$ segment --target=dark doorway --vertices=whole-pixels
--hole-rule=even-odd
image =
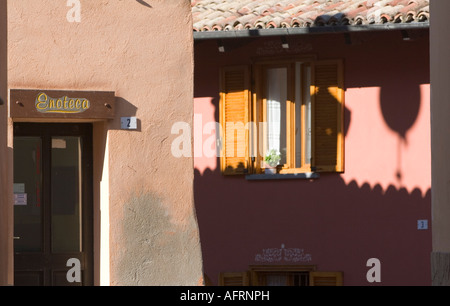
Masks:
[[[59,124],[15,123],[14,128],[14,270],[15,285],[40,286],[93,285],[93,233],[92,148],[92,124]],[[67,277],[69,271],[76,273],[77,266],[67,266],[67,261],[73,257],[79,264],[81,278],[79,282]]]

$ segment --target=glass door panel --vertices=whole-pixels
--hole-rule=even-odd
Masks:
[[[43,230],[42,205],[42,141],[40,137],[14,137],[14,200],[14,231],[15,241],[14,246],[15,252],[41,252],[43,249]]]
[[[66,136],[68,137],[52,137],[51,148],[51,209],[52,231],[52,253],[59,253],[81,252],[82,223],[82,214],[81,210],[82,206],[81,181],[82,177],[81,168],[81,141],[80,137]]]

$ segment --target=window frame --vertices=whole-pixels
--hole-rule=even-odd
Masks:
[[[341,271],[323,271],[317,270],[317,265],[249,265],[248,270],[243,272],[219,272],[219,286],[266,286],[266,275],[286,275],[286,286],[294,286],[293,276],[297,274],[304,274],[307,278],[307,284],[304,286],[343,286],[344,273]]]
[[[269,175],[273,178],[282,178],[284,174],[288,178],[293,175],[299,178],[306,177],[322,172],[343,173],[345,168],[344,153],[345,140],[344,129],[345,90],[344,81],[344,59],[317,60],[316,56],[288,56],[290,57],[254,58],[246,65],[221,67],[220,80],[220,125],[221,171],[223,175],[254,175],[265,174],[264,159],[263,153],[267,135],[265,133],[267,90],[265,85],[267,81],[266,72],[269,67],[288,67],[288,76],[286,94],[286,135],[287,159],[285,164],[277,167],[277,176]],[[233,136],[234,131],[228,129],[228,123],[234,123],[232,117],[239,122],[244,118],[246,141],[240,148],[246,147],[245,156],[238,156],[233,159],[226,155],[228,151],[228,144],[233,138],[228,139],[227,135]],[[295,130],[296,120],[295,112],[296,102],[300,103],[301,121],[300,137],[296,140]],[[310,117],[311,135],[305,135],[306,100],[310,102]],[[295,102],[296,84],[296,65],[302,70],[299,91],[300,97]],[[305,83],[305,74],[309,69],[309,91]],[[306,160],[306,138],[309,138],[308,154],[309,164]],[[301,165],[295,161],[297,153],[301,153]],[[239,111],[238,104],[249,106],[245,110]],[[227,72],[233,73],[234,78],[228,82]],[[300,152],[294,143],[300,139]],[[235,152],[237,146],[235,142],[230,151]],[[241,96],[243,100],[237,103],[236,96]],[[227,108],[232,112],[227,114]],[[308,93],[308,99],[304,97]],[[240,79],[235,78],[240,75]]]
[[[250,286],[266,286],[266,275],[285,275],[288,283],[287,286],[292,286],[292,277],[297,273],[308,273],[308,278],[310,272],[313,272],[317,270],[316,265],[249,265],[250,279]],[[309,280],[308,283],[309,286]]]
[[[260,174],[264,174],[264,157],[261,152],[266,152],[266,131],[262,131],[263,139],[260,139],[260,123],[267,123],[267,85],[267,70],[275,68],[287,68],[286,134],[286,145],[287,151],[285,164],[277,166],[277,173],[283,174],[309,173],[314,172],[312,162],[306,163],[306,143],[305,136],[306,128],[305,124],[306,120],[306,91],[309,90],[309,95],[311,106],[311,133],[310,144],[311,156],[314,156],[313,134],[314,106],[312,101],[313,91],[313,87],[312,80],[313,76],[312,65],[318,58],[311,56],[297,57],[279,58],[279,57],[260,59],[253,59],[251,64],[252,70],[252,79],[251,120],[256,123],[256,136],[252,137],[253,141],[251,145],[256,155],[252,162],[253,173]],[[296,64],[300,62],[300,96],[297,100],[301,103],[300,110],[300,120],[301,126],[299,132],[301,136],[301,145],[300,143],[301,156],[300,167],[297,167],[296,154],[296,119]],[[309,67],[310,73],[310,88],[304,83],[307,75],[306,67]],[[262,128],[267,128],[264,124]]]

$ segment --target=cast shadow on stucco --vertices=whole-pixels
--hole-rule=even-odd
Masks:
[[[379,39],[383,33],[377,32],[348,33],[344,35],[346,48],[350,52],[358,52],[358,59],[354,56],[349,56],[346,60],[346,65],[351,65],[355,74],[346,76],[346,88],[365,88],[376,87],[380,89],[379,98],[379,106],[384,122],[389,129],[397,135],[397,146],[391,150],[396,152],[396,163],[395,176],[398,184],[402,184],[403,177],[402,164],[403,148],[408,147],[408,133],[417,121],[419,117],[423,101],[428,99],[422,95],[421,85],[430,83],[428,60],[429,56],[429,50],[428,29],[404,31],[396,30],[390,31],[392,47],[397,52],[387,52],[385,47],[379,44],[370,52],[363,51],[367,43]],[[405,56],[405,54],[410,54],[413,50],[420,50],[414,54],[415,61],[411,61],[411,57]],[[426,47],[418,49],[419,44]],[[363,103],[366,101],[362,100],[357,103]],[[375,56],[379,60],[373,60]]]
[[[381,86],[380,93],[380,106],[384,120],[388,127],[397,134],[397,167],[395,176],[400,184],[403,178],[402,169],[402,148],[408,144],[407,134],[418,118],[421,105],[421,98],[420,85],[412,83],[406,88],[400,91],[397,82],[387,82]]]
[[[136,1],[144,6],[149,7],[147,8],[152,8],[152,6],[143,0],[136,0]]]
[[[118,115],[119,113],[121,117],[135,117],[137,112],[137,107],[127,100],[121,97],[116,97],[115,106],[116,110],[115,110]],[[109,127],[109,129],[114,130],[120,130],[122,129],[121,124],[121,120],[115,120]],[[141,132],[141,122],[140,118],[137,118],[137,128],[128,130],[126,131],[130,131]]]
[[[400,88],[397,82],[387,82],[380,87],[380,106],[384,121],[390,129],[398,134],[400,138],[407,142],[407,132],[414,124],[419,114],[421,103],[421,97],[420,86],[419,84],[409,83],[407,88],[403,90]],[[401,107],[397,107],[400,103]]]
[[[205,279],[209,279],[212,285],[217,285],[219,272],[235,272],[244,271],[249,265],[264,264],[255,260],[255,256],[262,247],[278,246],[280,242],[295,247],[314,245],[319,240],[321,245],[328,245],[333,256],[344,263],[347,257],[355,257],[352,250],[359,248],[362,253],[376,254],[395,253],[402,258],[402,266],[406,265],[416,272],[412,273],[411,282],[426,284],[429,277],[427,254],[431,253],[431,230],[421,232],[416,229],[418,219],[430,219],[431,190],[415,189],[411,191],[391,185],[384,189],[379,183],[371,187],[367,182],[361,185],[354,181],[347,183],[338,174],[324,174],[318,179],[312,182],[308,180],[247,181],[242,176],[231,179],[224,178],[218,169],[207,169],[202,173],[195,169],[194,198],[200,233]],[[361,261],[353,264],[359,266],[361,278],[359,284],[365,284],[365,262]],[[311,249],[313,259],[326,249]],[[416,235],[428,237],[423,240],[415,240]],[[410,272],[400,271],[390,272],[401,274]],[[293,264],[282,261],[274,264]]]
[[[377,79],[380,82],[373,84],[359,84],[350,86],[357,87],[380,86],[380,106],[384,120],[388,127],[399,135],[400,140],[407,143],[407,132],[414,124],[418,117],[421,104],[421,99],[420,84],[429,84],[429,75],[422,72],[427,70],[419,71],[416,64],[406,60],[400,51],[394,54],[388,54],[390,61],[397,56],[396,62],[401,68],[392,68],[388,61],[385,61],[383,69],[385,77]],[[332,15],[318,15],[308,30],[310,33],[321,32],[325,31],[336,32],[340,31],[344,33],[343,37],[346,45],[352,46],[361,43],[360,39],[367,41],[364,36],[368,37],[372,36],[372,32],[361,34],[350,32],[349,19],[344,12]],[[425,30],[413,31],[399,30],[393,32],[397,34],[398,40],[406,43],[421,40],[425,37]],[[365,67],[365,73],[378,70],[370,68],[370,63],[375,64],[375,61],[367,60]],[[364,28],[364,25],[358,25],[359,29]],[[385,22],[384,17],[379,17]],[[396,174],[401,177],[401,172]],[[425,58],[429,58],[428,53]],[[352,39],[357,36],[357,39]],[[418,73],[411,73],[413,71]]]
[[[130,286],[151,285],[191,285],[197,282],[199,278],[193,279],[197,274],[199,268],[197,264],[199,255],[195,251],[194,245],[197,237],[195,233],[198,227],[195,218],[191,216],[183,226],[172,223],[168,209],[164,205],[163,199],[152,193],[133,195],[123,206],[123,218],[116,230],[112,229],[116,241],[121,241],[122,245],[112,257],[111,263],[114,267],[111,278],[114,285]]]
[[[403,176],[402,163],[403,151],[409,144],[408,134],[414,126],[421,114],[422,102],[427,100],[421,90],[421,85],[430,84],[428,61],[429,56],[427,47],[429,43],[424,30],[410,32],[411,39],[404,41],[400,30],[392,33],[398,52],[392,52],[378,61],[371,60],[374,54],[379,54],[382,49],[374,50],[372,54],[360,53],[359,60],[348,59],[347,64],[358,65],[363,68],[354,69],[360,74],[349,77],[347,81],[348,88],[366,88],[375,87],[379,88],[379,108],[386,127],[397,135],[397,146],[391,149],[396,155],[396,164],[395,175],[398,184],[402,184]],[[413,56],[418,60],[413,63],[404,53],[409,51],[411,45],[421,44],[427,46]],[[359,50],[360,46],[354,45],[348,45],[349,50]],[[366,35],[374,39],[374,38],[381,33]],[[359,103],[366,103],[362,99]],[[379,64],[383,65],[380,70]]]

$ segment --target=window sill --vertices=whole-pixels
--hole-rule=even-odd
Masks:
[[[291,174],[253,174],[247,175],[245,176],[246,180],[274,180],[295,179],[316,179],[320,177],[320,173],[295,173]]]

